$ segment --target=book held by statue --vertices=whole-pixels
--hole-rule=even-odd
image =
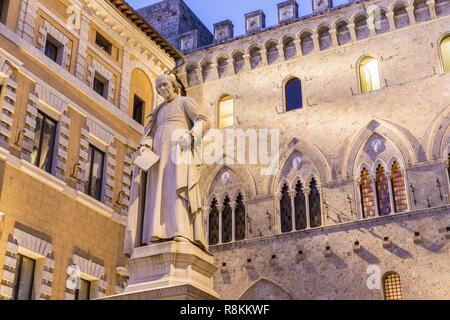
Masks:
[[[134,163],[134,164],[140,168],[145,171],[148,171],[154,164],[158,162],[160,157],[152,151],[150,149],[146,149],[145,151],[135,158]]]

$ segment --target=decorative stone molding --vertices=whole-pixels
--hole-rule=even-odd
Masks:
[[[11,128],[15,112],[16,100],[16,92],[18,85],[14,78],[14,70],[13,68],[4,57],[0,56],[0,83],[3,87],[0,98],[0,145],[8,149],[8,142],[10,138],[11,134]]]
[[[27,41],[31,43],[33,42],[34,35],[34,31],[36,26],[37,10],[38,4],[38,0],[22,0],[21,3],[16,33],[20,36]]]
[[[49,21],[44,20],[44,25],[39,30],[38,40],[37,41],[39,45],[42,52],[45,52],[45,49],[48,36],[49,35],[53,37],[56,40],[63,46],[61,50],[62,50],[61,61],[57,61],[57,63],[61,64],[64,69],[69,70],[71,61],[72,49],[72,44],[69,38],[67,37],[60,31],[48,22]]]
[[[80,256],[74,253],[72,259],[73,265],[77,266],[81,272],[83,278],[83,274],[88,276],[90,278],[88,279],[91,283],[91,299],[101,298],[105,296],[107,287],[107,284],[105,274],[105,267],[92,261]],[[69,289],[66,285],[65,300],[75,300],[75,291],[70,288]]]
[[[128,209],[130,204],[131,188],[133,171],[132,158],[135,151],[132,148],[128,147],[124,157],[123,173],[122,180],[122,191],[123,195],[120,199],[121,209],[121,215],[128,216]]]
[[[35,280],[34,285],[35,299],[42,300],[50,300],[52,292],[53,275],[55,264],[52,254],[52,244],[25,231],[15,228],[10,236],[6,245],[6,253],[0,289],[0,297],[4,299],[11,299],[13,296],[13,287],[17,269],[18,254],[33,255],[29,257],[41,263],[36,263],[34,274]]]

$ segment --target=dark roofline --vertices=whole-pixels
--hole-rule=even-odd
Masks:
[[[184,60],[184,56],[178,51],[163,37],[149,24],[147,23],[145,19],[138,14],[126,1],[122,0],[106,0],[115,6],[123,15],[140,29],[147,36],[159,46],[163,49],[162,50],[172,57],[176,61],[180,60]]]

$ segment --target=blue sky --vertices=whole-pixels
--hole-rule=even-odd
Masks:
[[[259,9],[263,10],[266,15],[266,26],[276,25],[278,20],[277,11],[277,4],[285,0],[231,0],[227,1],[221,0],[184,0],[187,4],[206,26],[212,31],[213,24],[220,21],[228,19],[233,20],[235,37],[244,33],[244,14]],[[311,1],[296,0],[299,5],[299,15],[302,16],[311,13]],[[159,0],[128,0],[127,2],[136,9],[161,1]],[[343,0],[335,0],[333,5],[339,5],[348,1]]]

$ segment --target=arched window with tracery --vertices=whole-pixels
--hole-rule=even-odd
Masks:
[[[388,215],[391,213],[390,197],[389,190],[388,180],[385,173],[385,170],[382,165],[378,165],[376,172],[376,177],[375,181],[376,185],[376,190],[378,209],[379,216]]]
[[[281,232],[288,232],[292,231],[292,207],[291,200],[289,192],[289,186],[286,184],[284,184],[281,190],[280,208],[281,220]]]
[[[440,46],[440,48],[442,61],[444,72],[450,72],[450,35],[448,35],[441,41]]]
[[[246,219],[246,213],[243,195],[240,192],[238,196],[237,196],[235,212],[235,240],[237,241],[245,239],[246,223],[245,225]]]
[[[302,89],[301,80],[298,78],[291,78],[285,85],[285,107],[286,111],[291,111],[293,110],[302,108],[302,104],[303,100],[302,95]]]
[[[385,300],[402,300],[402,295],[401,280],[399,274],[395,272],[388,272],[383,278],[383,286],[384,296]]]
[[[227,243],[232,241],[232,212],[231,201],[230,199],[227,195],[225,199],[224,199],[222,215],[222,243]]]
[[[363,218],[375,217],[375,206],[374,199],[373,190],[370,177],[367,168],[363,168],[360,178],[360,188],[362,207],[362,212]]]
[[[307,228],[307,219],[306,204],[306,200],[304,192],[303,187],[300,181],[298,181],[295,188],[296,194],[294,202],[295,206],[295,222],[296,230],[302,230]]]
[[[310,215],[310,224],[311,228],[318,227],[320,227],[322,224],[321,209],[321,205],[320,194],[316,180],[313,178],[310,183],[309,207]]]
[[[208,226],[209,236],[209,243],[210,245],[214,245],[218,243],[219,241],[219,218],[218,201],[214,198],[211,203],[210,207],[209,220]]]
[[[392,165],[391,172],[391,180],[393,197],[394,205],[394,209],[396,213],[399,213],[407,211],[407,194],[404,176],[399,164],[396,160]]]

